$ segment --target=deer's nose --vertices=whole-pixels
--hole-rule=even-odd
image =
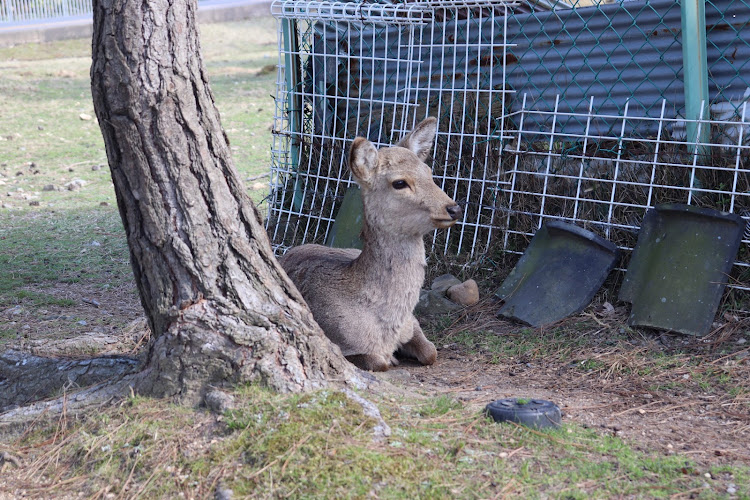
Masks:
[[[456,204],[455,205],[447,206],[446,209],[452,220],[457,220],[461,217],[462,213],[462,209],[460,205]]]

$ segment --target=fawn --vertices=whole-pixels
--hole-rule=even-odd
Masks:
[[[430,169],[424,162],[429,155],[437,130],[437,119],[430,117],[419,124],[395,146],[377,150],[373,144],[361,136],[355,139],[350,150],[349,167],[361,190],[364,205],[363,250],[340,249],[310,244],[292,248],[279,261],[307,302],[315,319],[329,338],[339,346],[344,356],[362,370],[383,371],[398,363],[393,354],[397,351],[426,365],[434,363],[437,356],[436,348],[425,336],[413,313],[425,275],[426,262],[423,236],[435,229],[451,227],[462,214],[461,207],[434,183]]]

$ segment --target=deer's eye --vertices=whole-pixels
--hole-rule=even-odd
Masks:
[[[408,187],[408,183],[404,180],[397,180],[392,182],[392,184],[393,188],[399,190]]]

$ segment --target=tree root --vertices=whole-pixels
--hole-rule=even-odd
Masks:
[[[357,394],[349,388],[345,388],[343,391],[347,397],[361,406],[365,415],[375,419],[377,423],[373,429],[373,440],[377,442],[381,442],[391,435],[391,429],[382,417],[379,410],[375,404]]]
[[[0,420],[12,413],[14,408],[57,395],[63,392],[68,392],[72,389],[94,385],[105,386],[110,381],[118,381],[135,372],[138,367],[138,360],[123,356],[110,356],[82,359],[47,358],[15,350],[0,352],[0,412],[6,412],[1,415]],[[42,405],[49,403],[38,403]]]

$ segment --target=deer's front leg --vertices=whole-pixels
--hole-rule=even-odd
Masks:
[[[360,354],[356,355],[345,356],[347,360],[359,368],[363,370],[376,372],[387,371],[390,365],[388,361],[382,356],[375,354]]]
[[[413,338],[405,344],[399,349],[402,354],[409,357],[415,358],[424,365],[431,365],[436,362],[437,355],[437,351],[433,343],[426,338],[416,318],[412,318],[413,322]]]

